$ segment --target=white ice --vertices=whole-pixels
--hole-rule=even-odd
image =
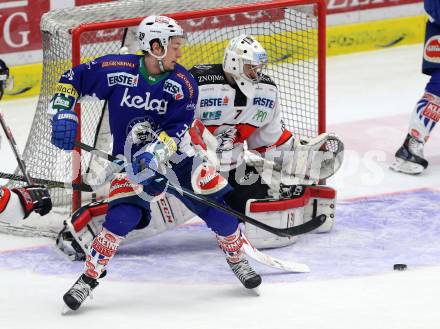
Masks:
[[[160,257],[142,258],[128,248],[116,261],[124,264],[124,258],[139,258],[141,275],[124,279],[122,269],[118,269],[116,278],[104,280],[95,291],[95,298],[86,302],[78,312],[61,317],[62,296],[75,280],[81,269],[81,264],[67,265],[62,257],[51,253],[53,241],[42,238],[21,238],[0,234],[0,328],[52,328],[75,329],[93,326],[112,328],[216,328],[251,329],[277,328],[392,329],[439,328],[438,297],[440,293],[440,247],[436,241],[440,231],[429,219],[438,212],[438,204],[422,203],[418,191],[439,192],[440,172],[440,133],[435,130],[426,147],[426,156],[430,162],[428,170],[420,176],[408,176],[389,171],[387,167],[405,137],[410,112],[423,91],[427,78],[420,73],[422,47],[417,45],[331,58],[327,62],[327,115],[328,129],[341,135],[347,150],[342,170],[328,183],[338,189],[339,203],[346,221],[336,224],[335,231],[330,234],[301,239],[287,251],[294,253],[293,257],[312,266],[312,274],[283,276],[272,270],[262,270],[263,282],[259,298],[248,293],[234,280],[195,276],[187,281],[169,279],[171,265],[177,276],[198,262],[203,269],[213,267],[229,275],[220,254],[208,254],[210,236],[200,237],[200,252],[197,251],[197,242],[185,240],[168,242],[172,246],[168,251],[166,235],[158,241],[162,243],[155,250]],[[15,135],[19,148],[23,149],[36,101],[32,99],[2,102],[0,106]],[[399,220],[404,228],[405,214],[391,203],[397,200],[412,210],[407,216],[423,214],[424,218],[416,219],[409,231],[399,230]],[[14,157],[3,139],[0,166],[0,171],[11,172],[15,167]],[[382,219],[376,228],[353,220],[364,213],[368,215],[366,221],[375,215],[389,217],[389,221]],[[164,279],[148,281],[149,267],[164,268]],[[393,272],[392,267],[394,261],[408,262],[409,266],[406,272]],[[265,252],[281,257],[283,251],[270,250]],[[361,252],[367,245],[372,256]],[[25,263],[14,263],[18,254]],[[388,223],[392,223],[393,232],[386,231]],[[425,237],[422,226],[427,224]],[[166,256],[167,251],[177,255]],[[365,259],[356,259],[357,253]],[[57,258],[62,265],[56,266]]]

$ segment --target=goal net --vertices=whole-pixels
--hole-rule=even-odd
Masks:
[[[282,114],[285,125],[295,136],[312,137],[325,130],[325,0],[283,0],[279,1],[213,0],[196,1],[182,0],[126,0],[51,11],[44,15],[41,22],[41,29],[43,44],[43,76],[38,104],[23,155],[30,175],[35,178],[68,183],[80,183],[87,177],[93,177],[93,173],[101,170],[105,164],[92,165],[92,156],[88,153],[79,151],[68,153],[55,148],[50,142],[51,131],[50,116],[47,112],[48,105],[61,74],[75,65],[90,61],[97,57],[118,52],[122,46],[127,46],[131,52],[136,52],[135,31],[142,18],[149,15],[167,15],[177,20],[187,33],[187,42],[180,63],[188,69],[197,64],[210,63],[221,63],[225,46],[230,39],[241,34],[252,34],[267,50],[269,64],[266,72],[276,82],[280,89]],[[49,231],[56,232],[61,228],[63,222],[74,210],[97,195],[63,188],[51,188],[50,192],[55,207],[48,219],[38,217],[23,221],[24,228],[14,231],[19,232],[30,231],[37,235],[45,224],[52,227]],[[108,131],[105,102],[83,99],[79,106],[82,142],[106,151],[111,151],[111,138]],[[106,188],[96,196],[105,198]],[[5,224],[0,222],[0,230],[5,230]]]

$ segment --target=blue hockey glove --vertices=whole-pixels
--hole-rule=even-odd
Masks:
[[[135,154],[132,164],[132,171],[135,176],[133,177],[128,177],[132,180],[140,184],[144,185],[148,185],[156,174],[159,169],[158,161],[156,157],[153,153],[147,151],[137,155]]]
[[[64,110],[59,112],[53,116],[52,121],[52,132],[51,143],[57,147],[64,150],[73,150],[75,141],[78,123],[78,118],[77,114],[73,111],[68,110]]]
[[[425,0],[424,2],[424,6],[425,10],[435,21],[435,23],[440,24],[440,2],[437,0]]]

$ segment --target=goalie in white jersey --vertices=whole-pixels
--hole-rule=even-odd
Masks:
[[[51,200],[47,189],[43,186],[29,186],[18,188],[10,189],[4,186],[0,186],[0,221],[10,222],[23,219],[28,217],[33,210],[41,215],[45,215],[51,210],[52,206]],[[5,62],[0,59],[0,100],[1,100],[5,90],[11,82],[9,74],[9,69]],[[0,148],[1,146],[1,134],[0,132]]]
[[[198,134],[203,145],[199,150],[203,151],[210,162],[215,162],[235,190],[224,199],[233,208],[252,217],[270,222],[279,221],[279,228],[295,224],[307,217],[311,220],[313,210],[306,205],[314,199],[305,200],[307,194],[315,195],[319,201],[320,205],[325,204],[324,209],[331,205],[334,210],[335,190],[324,186],[316,187],[302,185],[280,186],[280,181],[273,182],[272,176],[266,180],[263,172],[245,160],[245,146],[259,155],[271,159],[275,166],[290,177],[296,176],[295,184],[312,184],[330,176],[339,168],[342,160],[343,145],[340,140],[327,134],[323,134],[307,143],[295,139],[290,131],[285,129],[281,117],[280,98],[277,86],[271,78],[263,73],[267,60],[266,51],[256,39],[248,35],[241,35],[232,39],[225,50],[223,64],[203,64],[194,66],[190,71],[199,84],[199,95],[196,112],[199,121],[195,121],[192,128],[193,136]],[[247,224],[246,229],[249,239],[259,247],[274,247],[292,243],[294,239],[277,237]],[[273,202],[264,206],[259,202],[257,207],[256,200],[271,198],[283,199],[301,198],[306,208],[279,210],[285,206],[274,206]],[[327,161],[319,162],[319,169],[315,178],[311,178],[312,160],[312,153],[319,150],[325,152]],[[334,223],[334,212],[327,213],[328,219],[320,231],[329,231]],[[261,210],[251,214],[257,208]]]

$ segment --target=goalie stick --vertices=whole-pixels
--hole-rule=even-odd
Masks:
[[[25,86],[27,87],[23,87],[15,91],[9,91],[11,92],[5,91],[5,95],[12,96],[14,96],[25,92],[31,89],[33,87],[31,86]]]
[[[284,229],[272,227],[245,215],[233,209],[200,195],[195,194],[191,191],[180,186],[178,187],[168,182],[168,187],[176,192],[201,203],[215,208],[228,214],[236,217],[243,221],[251,224],[262,229],[278,236],[285,237],[300,235],[307,233],[321,226],[326,220],[326,215],[318,215],[314,214],[313,218],[307,222],[299,225]],[[96,155],[104,158],[118,165],[120,165],[121,160],[114,156],[106,153],[84,143],[75,140],[75,146]],[[316,213],[316,202],[314,202],[314,210]]]
[[[45,185],[48,188],[62,188],[82,191],[85,192],[93,192],[94,190],[92,186],[84,183],[79,184],[71,183],[67,183],[63,182],[44,179],[32,177],[31,178],[34,183]],[[26,177],[16,174],[12,174],[0,172],[0,178],[18,181],[27,182]]]
[[[11,130],[7,125],[5,121],[2,113],[0,113],[0,123],[4,131],[7,138],[16,158],[18,164],[22,172],[26,182],[30,185],[32,185],[33,181],[29,175],[26,168],[25,164],[18,151],[18,149],[14,138]]]

